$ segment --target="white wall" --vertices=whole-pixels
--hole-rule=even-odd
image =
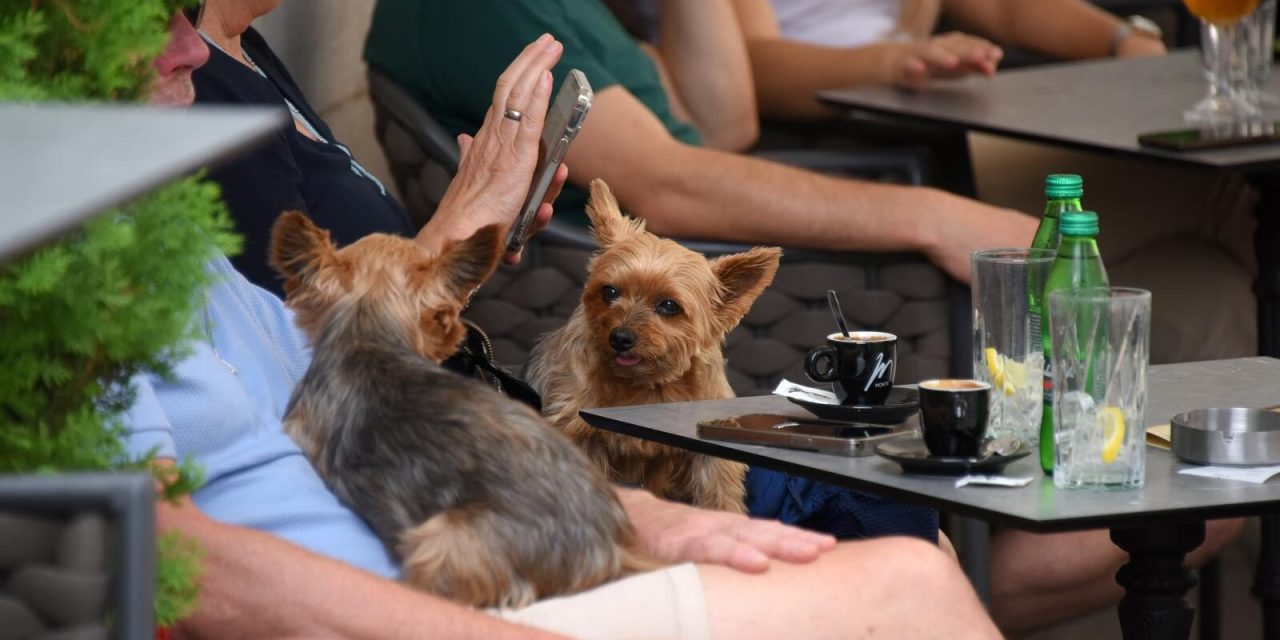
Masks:
[[[362,50],[375,2],[371,0],[284,0],[274,12],[256,21],[255,25],[287,67],[313,107],[333,130],[336,137],[350,148],[363,165],[382,180],[390,190],[395,188],[382,151],[376,140],[372,106],[368,98]]]

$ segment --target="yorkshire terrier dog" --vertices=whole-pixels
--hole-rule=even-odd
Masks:
[[[336,496],[361,516],[402,561],[404,579],[416,587],[475,606],[521,607],[541,598],[583,590],[653,565],[635,550],[634,529],[607,480],[573,444],[534,411],[479,382],[443,369],[437,364],[454,352],[466,332],[459,316],[471,292],[493,272],[500,254],[499,227],[490,226],[435,255],[408,239],[382,234],[368,236],[340,250],[303,213],[287,212],[273,227],[270,260],[285,279],[287,302],[313,346],[313,360],[290,400],[284,425]]]
[[[774,277],[782,253],[778,248],[758,248],[709,260],[700,254],[645,231],[643,221],[626,219],[606,184],[597,179],[592,183],[588,213],[599,248],[590,261],[582,301],[565,326],[548,335],[534,348],[526,378],[543,396],[544,415],[586,450],[587,454],[617,482],[638,483],[659,496],[726,511],[745,512],[744,491],[745,465],[592,428],[578,416],[579,409],[734,397],[724,371],[723,341]]]

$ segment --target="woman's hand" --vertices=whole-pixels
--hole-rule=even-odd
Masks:
[[[893,57],[887,67],[891,82],[899,87],[914,90],[924,89],[933,78],[957,78],[976,73],[989,76],[994,74],[1003,52],[998,46],[982,38],[956,32],[950,32],[919,41],[902,45],[898,55]]]
[[[447,242],[468,237],[481,227],[496,223],[511,227],[528,193],[539,154],[539,142],[551,94],[552,76],[550,70],[560,58],[564,47],[549,35],[544,35],[524,49],[498,79],[491,106],[482,125],[474,137],[464,135],[459,137],[460,167],[436,212],[416,237],[418,242],[436,252]],[[563,164],[538,212],[533,226],[535,230],[545,227],[551,216],[551,201],[559,192],[568,173]],[[510,109],[521,114],[519,121],[503,115]],[[518,261],[518,256],[506,256],[509,262]]]
[[[807,531],[771,520],[749,518],[739,514],[701,509],[661,500],[642,490],[618,489],[618,496],[633,523],[642,549],[657,558],[673,562],[689,562],[724,565],[743,572],[759,573],[768,569],[771,558],[799,564],[812,561],[822,553],[835,547],[836,541],[832,536]]]

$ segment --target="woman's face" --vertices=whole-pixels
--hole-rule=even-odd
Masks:
[[[268,14],[279,6],[282,0],[205,0],[202,9],[220,15],[234,15],[243,16],[253,19]]]
[[[192,81],[192,72],[207,62],[209,55],[207,46],[185,15],[178,11],[171,20],[169,27],[170,39],[164,50],[152,61],[157,74],[151,84],[148,100],[150,104],[168,106],[188,106],[194,101],[195,93]]]

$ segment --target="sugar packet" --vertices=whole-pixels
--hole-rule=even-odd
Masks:
[[[1032,477],[1014,477],[999,475],[967,475],[957,479],[955,485],[956,489],[962,487],[969,485],[989,486],[1012,487],[1022,487],[1031,483],[1035,479]]]

